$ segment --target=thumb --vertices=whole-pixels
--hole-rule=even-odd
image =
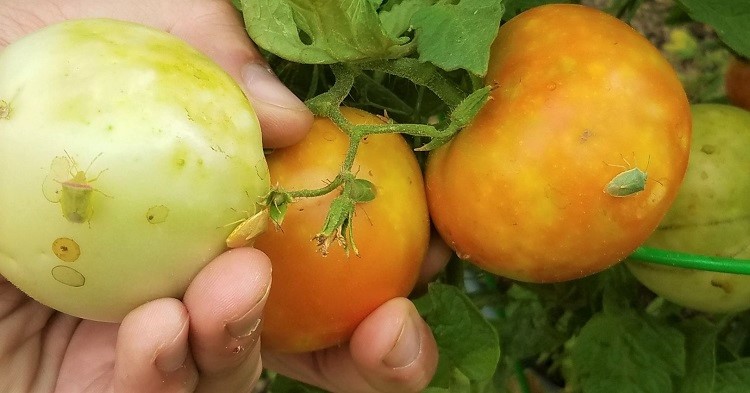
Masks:
[[[180,15],[169,31],[173,34],[180,37],[210,57],[226,70],[241,86],[252,103],[258,115],[263,133],[263,142],[266,147],[283,147],[300,141],[309,129],[313,119],[312,115],[301,100],[285,87],[273,73],[258,50],[248,37],[239,13],[228,0],[205,0],[196,2],[194,7],[182,7],[187,15]]]

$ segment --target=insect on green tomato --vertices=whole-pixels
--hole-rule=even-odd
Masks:
[[[580,5],[556,4],[540,6],[522,13],[501,26],[492,47],[485,83],[494,87],[490,99],[474,120],[448,143],[430,154],[426,171],[426,185],[430,213],[437,230],[459,256],[492,273],[528,282],[553,282],[571,280],[595,273],[622,261],[652,233],[674,199],[684,175],[690,145],[691,121],[688,99],[673,68],[654,46],[627,24],[601,11]],[[648,162],[648,171],[634,167],[624,171],[611,163],[632,155],[633,163]]]
[[[257,116],[237,83],[213,61],[172,35],[136,24],[106,19],[81,19],[53,25],[21,38],[0,51],[0,190],[0,274],[40,303],[76,317],[104,321],[119,321],[132,309],[155,298],[181,297],[192,279],[204,265],[226,249],[225,240],[232,230],[227,224],[244,218],[270,187]]]
[[[381,305],[392,298],[408,295],[416,281],[429,239],[430,228],[421,170],[413,152],[401,135],[384,134],[367,136],[359,146],[352,170],[361,180],[365,203],[357,203],[350,227],[359,252],[346,252],[336,244],[331,244],[325,257],[311,239],[322,229],[333,200],[338,196],[336,192],[313,198],[299,199],[289,206],[279,230],[269,229],[255,240],[255,246],[270,257],[273,267],[271,288],[264,312],[262,340],[264,348],[282,352],[306,352],[329,347],[346,342],[363,319]],[[275,150],[267,156],[272,183],[286,190],[315,189],[335,178],[339,172],[349,145],[349,137],[328,119],[317,118],[303,141],[293,146]],[[343,115],[353,124],[383,124],[377,116],[350,108],[342,108]],[[371,184],[376,191],[369,190]]]
[[[91,166],[99,156],[94,159],[86,170],[81,170],[75,160],[66,152],[65,156],[56,157],[50,166],[50,173],[45,181],[43,188],[45,195],[50,202],[59,203],[64,217],[70,221],[76,223],[88,222],[93,215],[94,205],[92,201],[94,192],[102,192],[91,185],[100,177],[101,173],[91,179],[87,177]]]

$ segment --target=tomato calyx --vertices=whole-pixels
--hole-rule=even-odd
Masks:
[[[348,255],[349,251],[353,251],[355,255],[359,255],[353,236],[352,223],[357,203],[365,203],[374,200],[377,194],[376,187],[373,183],[365,179],[358,178],[349,171],[343,171],[332,181],[322,188],[311,190],[303,190],[287,191],[277,186],[272,189],[264,199],[262,211],[268,212],[264,216],[271,219],[278,231],[280,228],[289,205],[302,198],[311,198],[325,195],[340,188],[341,193],[333,199],[322,228],[312,239],[316,244],[319,252],[324,256],[328,254],[330,246],[335,243],[340,245]]]

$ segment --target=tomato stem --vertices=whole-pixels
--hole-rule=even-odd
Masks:
[[[455,107],[468,95],[442,75],[435,66],[429,63],[425,63],[413,58],[401,58],[392,60],[380,60],[361,63],[360,65],[362,69],[382,72],[407,79],[411,81],[417,85],[426,87],[434,93],[445,103],[451,108]]]
[[[351,235],[351,228],[347,227],[356,204],[367,201],[353,199],[349,196],[357,189],[356,176],[351,170],[361,141],[369,135],[399,133],[426,139],[428,142],[415,150],[424,151],[436,148],[450,140],[456,133],[471,121],[483,104],[489,100],[489,88],[483,88],[467,94],[443,75],[434,65],[409,58],[372,61],[353,64],[332,64],[331,69],[335,78],[333,86],[327,91],[307,100],[306,104],[315,116],[328,118],[349,136],[349,144],[338,175],[322,188],[308,190],[308,189],[289,191],[276,190],[271,193],[283,194],[283,198],[270,197],[265,200],[269,206],[276,201],[282,201],[280,205],[274,205],[275,212],[271,216],[278,225],[280,223],[286,210],[285,206],[299,198],[319,197],[342,187],[341,194],[336,198],[338,207],[329,211],[324,228],[316,237],[324,252],[335,238],[345,247],[355,245]],[[379,72],[408,79],[421,89],[427,88],[440,98],[452,111],[445,122],[439,123],[439,128],[431,124],[398,124],[387,119],[384,124],[351,124],[341,112],[342,103],[350,93],[356,80],[365,71]],[[457,277],[457,281],[461,281],[463,277]]]

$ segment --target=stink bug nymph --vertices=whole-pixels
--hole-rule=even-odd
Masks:
[[[80,169],[74,159],[66,152],[66,156],[59,156],[54,158],[50,166],[50,172],[45,181],[43,188],[44,195],[50,202],[59,203],[64,217],[69,221],[75,223],[84,223],[90,220],[94,211],[94,206],[92,199],[94,192],[101,192],[90,184],[96,181],[104,170],[92,178],[86,177],[91,166],[101,154],[94,158],[85,171]]]

